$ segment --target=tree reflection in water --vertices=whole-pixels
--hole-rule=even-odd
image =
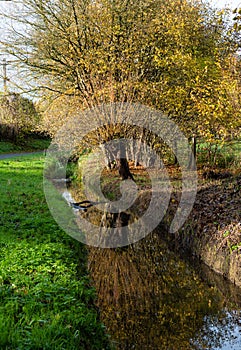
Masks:
[[[205,284],[194,270],[183,260],[178,258],[176,254],[168,250],[167,246],[160,238],[158,234],[154,233],[141,241],[128,247],[113,249],[89,248],[89,270],[95,287],[97,291],[97,304],[101,312],[102,319],[115,343],[117,349],[159,349],[163,350],[194,349],[213,349],[222,345],[223,340],[231,337],[230,332],[239,319],[237,312],[227,316],[224,308],[226,304],[224,297],[215,286]]]
[[[108,249],[88,247],[88,259],[89,269],[93,284],[97,292],[97,304],[101,313],[101,317],[114,344],[116,349],[124,350],[133,349],[176,350],[229,349],[221,346],[226,340],[228,344],[232,344],[232,338],[239,333],[237,341],[241,344],[241,334],[240,313],[241,297],[240,290],[231,286],[208,269],[204,273],[200,266],[198,271],[174,252],[170,251],[166,243],[161,239],[162,233],[160,228],[137,243],[122,248]],[[105,214],[96,208],[92,208],[85,213],[80,214],[100,228],[101,232],[111,227],[119,227],[135,220],[130,213],[114,214],[107,213]],[[241,346],[230,347],[230,349],[238,350]],[[233,328],[237,334],[232,335]]]

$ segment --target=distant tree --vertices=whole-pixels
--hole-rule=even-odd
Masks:
[[[9,93],[8,95],[4,95],[0,96],[0,119],[1,131],[2,137],[7,137],[11,138],[16,141],[22,138],[24,134],[28,133],[34,129],[39,120],[39,116],[36,110],[33,102],[27,98],[23,97],[19,94],[15,93]]]

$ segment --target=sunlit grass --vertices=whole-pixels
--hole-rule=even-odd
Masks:
[[[0,161],[0,188],[1,192],[0,211],[0,257],[0,349],[17,349],[22,350],[45,349],[108,349],[107,339],[103,327],[98,318],[97,312],[93,305],[95,294],[94,290],[90,287],[85,264],[85,247],[73,239],[60,229],[52,217],[47,206],[43,192],[42,173],[44,159],[42,155],[31,155],[24,157]]]

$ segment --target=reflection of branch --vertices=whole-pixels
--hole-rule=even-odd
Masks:
[[[69,203],[71,207],[73,207],[75,209],[87,211],[87,209],[95,205],[107,203],[108,202],[93,202],[88,200],[84,200],[84,201],[74,203],[72,202]],[[86,205],[83,205],[84,204]]]

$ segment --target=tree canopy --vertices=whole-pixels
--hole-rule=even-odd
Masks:
[[[225,12],[217,13],[208,5],[198,0],[153,0],[138,1],[134,0],[104,0],[100,1],[80,0],[23,0],[24,8],[18,18],[26,27],[26,32],[16,33],[6,45],[6,50],[17,57],[22,67],[27,68],[34,80],[34,89],[45,91],[45,97],[61,96],[62,102],[69,95],[69,101],[80,108],[85,108],[104,102],[130,101],[137,102],[159,109],[176,120],[187,135],[194,134],[203,136],[210,140],[214,138],[224,139],[230,132],[235,133],[240,125],[240,99],[239,58],[236,54],[237,44],[225,18]],[[66,107],[70,102],[62,106],[61,114],[66,118]],[[59,119],[59,109],[56,113]]]
[[[27,98],[23,97],[19,94],[15,93],[10,93],[7,95],[0,95],[0,130],[1,136],[8,138],[8,133],[14,139],[21,138],[26,133],[33,131],[40,119],[33,102]]]

